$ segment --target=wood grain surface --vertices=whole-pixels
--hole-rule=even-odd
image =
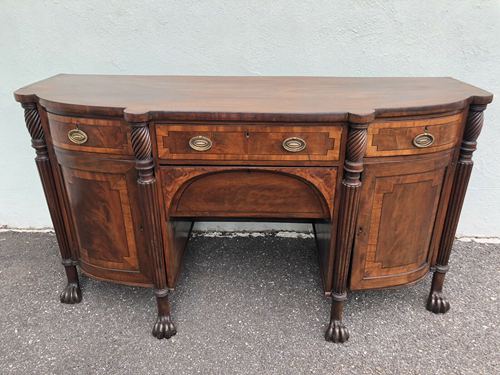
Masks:
[[[199,76],[134,76],[112,75],[73,75],[61,74],[25,87],[15,92],[15,99],[21,102],[39,102],[51,112],[68,114],[101,115],[123,117],[128,121],[146,121],[152,119],[213,120],[257,121],[355,121],[367,122],[375,116],[398,116],[414,114],[437,113],[466,107],[468,103],[487,104],[493,99],[490,93],[449,77],[431,78],[368,78],[332,77],[221,77]]]

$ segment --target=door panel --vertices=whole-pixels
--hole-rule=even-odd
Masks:
[[[351,289],[366,289],[400,285],[417,280],[428,272],[440,229],[436,219],[441,213],[442,209],[440,201],[450,159],[450,153],[422,161],[394,162],[367,164],[363,177],[363,182],[357,226],[357,233],[354,244],[351,281]]]
[[[133,162],[76,157],[70,153],[58,152],[58,159],[60,163],[66,191],[71,209],[71,214],[79,250],[79,255],[82,268],[85,272],[97,277],[130,284],[138,284],[142,285],[150,283],[147,258],[140,220],[141,216],[138,202],[135,167]]]
[[[96,266],[134,271],[138,271],[137,252],[129,198],[128,194],[126,176],[105,173],[82,171],[65,168],[63,170],[70,201],[74,212],[79,212],[74,217],[80,248],[80,254],[85,261]]]

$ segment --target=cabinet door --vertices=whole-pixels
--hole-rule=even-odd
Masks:
[[[78,244],[81,267],[85,272],[97,277],[130,284],[138,284],[142,285],[150,283],[141,225],[136,183],[136,174],[134,163],[130,161],[99,160],[83,157],[78,157],[58,152],[58,159],[61,164],[61,168],[68,199],[76,237]]]
[[[422,160],[380,162],[366,165],[364,173],[357,225],[357,232],[354,243],[351,278],[351,290],[362,289],[379,288],[404,284],[417,280],[425,275],[428,271],[439,240],[447,194],[442,194],[449,186],[448,171],[451,157],[450,153],[440,153],[430,158]]]

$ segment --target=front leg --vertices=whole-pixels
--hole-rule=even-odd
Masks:
[[[448,264],[454,241],[460,215],[473,166],[472,156],[477,147],[477,139],[481,131],[483,124],[483,115],[486,105],[477,105],[470,105],[461,145],[460,152],[454,175],[453,183],[438,251],[431,289],[428,299],[426,308],[434,313],[445,313],[450,309],[450,305],[444,296],[442,291],[446,272],[448,271]]]
[[[135,123],[131,123],[131,144],[134,152],[137,172],[138,172],[138,186],[142,218],[146,243],[146,250],[149,256],[152,273],[152,279],[154,286],[154,292],[157,300],[158,310],[157,318],[152,331],[153,336],[159,339],[169,338],[176,334],[176,330],[171,319],[169,306],[166,273],[166,264],[163,249],[163,242],[161,222],[161,212],[158,198],[159,196],[155,174],[151,140],[148,123],[144,122],[139,122]]]
[[[63,260],[63,265],[64,265],[68,282],[65,288],[60,295],[60,302],[68,304],[75,304],[81,302],[82,298],[82,295],[79,283],[78,274],[76,267],[73,261],[69,260]]]
[[[74,304],[80,302],[82,298],[82,294],[80,289],[76,267],[77,262],[71,258],[71,253],[70,246],[62,213],[63,209],[62,199],[58,193],[56,185],[56,181],[52,167],[44,132],[36,103],[23,103],[26,125],[32,140],[32,146],[36,152],[36,156],[35,160],[42,184],[60,251],[62,262],[65,268],[68,284],[59,296],[62,303]]]
[[[362,183],[360,178],[363,170],[363,158],[366,150],[367,142],[367,123],[350,123],[347,143],[346,158],[344,164],[344,172],[342,184],[340,209],[338,219],[335,249],[333,286],[332,293],[332,302],[330,322],[325,334],[325,340],[337,343],[342,343],[348,340],[349,336],[349,332],[342,321],[343,306],[347,298],[347,287],[351,256],[354,238],[355,227],[359,204],[359,196]]]
[[[343,305],[345,300],[345,296],[336,296],[332,295],[331,318],[329,325],[325,333],[325,339],[332,342],[337,343],[341,343],[346,342],[349,338],[349,332],[347,328],[342,321],[342,317]]]
[[[432,284],[430,293],[427,302],[426,309],[436,314],[443,314],[447,312],[450,308],[450,304],[447,300],[443,294],[442,290],[446,271],[448,267],[439,267],[435,272],[433,276]]]
[[[152,331],[153,336],[159,339],[169,339],[177,333],[175,326],[171,318],[170,314],[170,310],[168,298],[168,295],[161,296],[161,291],[155,291],[157,294],[158,315]]]

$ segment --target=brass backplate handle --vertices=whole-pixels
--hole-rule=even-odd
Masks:
[[[194,136],[189,140],[189,144],[190,148],[196,151],[205,151],[210,150],[212,146],[212,142],[208,137],[202,136]]]
[[[87,142],[88,138],[87,134],[83,131],[77,128],[78,129],[73,129],[68,131],[68,138],[71,142],[79,145],[83,144]]]
[[[298,152],[303,151],[306,147],[307,145],[305,140],[301,138],[297,137],[291,137],[286,139],[285,139],[282,144],[283,148],[287,151],[292,152]]]
[[[433,135],[429,133],[428,134],[427,132],[416,135],[413,140],[413,145],[418,148],[425,148],[430,146],[434,143],[435,139]]]

